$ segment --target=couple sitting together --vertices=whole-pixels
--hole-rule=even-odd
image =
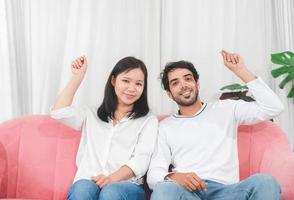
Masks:
[[[143,186],[143,177],[147,172],[147,182],[152,191],[151,200],[200,200],[204,199],[235,200],[277,200],[280,196],[280,187],[274,177],[264,174],[255,174],[241,181],[239,179],[239,168],[237,142],[237,127],[242,124],[252,124],[275,117],[283,111],[283,105],[277,96],[263,81],[248,70],[241,56],[222,50],[223,64],[245,83],[255,98],[256,102],[251,102],[228,100],[221,100],[211,103],[202,102],[199,96],[199,76],[192,63],[185,61],[172,62],[167,64],[161,74],[162,85],[170,98],[176,102],[179,108],[178,113],[170,116],[158,124],[157,117],[150,113],[147,101],[147,70],[145,65],[142,61],[132,57],[123,58],[116,64],[108,78],[105,88],[103,101],[98,108],[83,107],[79,108],[72,105],[73,98],[86,73],[87,67],[87,60],[83,55],[71,63],[72,78],[65,88],[58,97],[51,111],[52,117],[73,128],[81,131],[81,138],[76,159],[77,170],[73,183],[68,192],[67,199],[126,200],[145,200],[146,196]],[[173,168],[171,172],[168,171],[171,164]]]

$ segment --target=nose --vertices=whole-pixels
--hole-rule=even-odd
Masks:
[[[128,88],[128,91],[133,93],[136,92],[136,88],[135,84],[130,84]]]
[[[180,85],[181,89],[186,88],[187,87],[187,83],[184,81],[180,81]]]

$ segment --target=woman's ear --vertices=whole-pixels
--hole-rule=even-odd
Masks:
[[[114,88],[115,84],[116,78],[112,75],[111,79],[111,83]]]

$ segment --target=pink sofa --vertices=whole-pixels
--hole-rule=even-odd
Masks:
[[[79,141],[79,133],[46,116],[25,116],[0,124],[0,198],[39,199],[50,199],[57,200],[66,198],[67,191],[71,184],[76,170],[75,163],[75,157]],[[282,200],[294,200],[294,154],[291,150],[286,138],[281,129],[270,121],[251,126],[240,126],[238,137],[239,142],[240,176],[241,179],[258,172],[271,174],[276,177],[282,188]]]

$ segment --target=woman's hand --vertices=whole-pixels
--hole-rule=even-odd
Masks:
[[[67,85],[59,95],[57,98],[53,107],[52,110],[55,110],[66,107],[71,105],[75,94],[83,79],[87,68],[87,61],[85,56],[81,56],[72,62],[71,66],[71,70],[73,74],[73,76],[69,83]]]
[[[93,176],[92,175],[91,180],[94,182],[101,188],[105,187],[107,184],[115,182],[111,179],[111,177],[110,176],[106,176],[102,174],[101,174],[97,176]]]
[[[87,60],[85,56],[81,56],[79,57],[72,62],[71,66],[71,70],[74,76],[79,78],[83,78],[86,72],[87,68]]]

